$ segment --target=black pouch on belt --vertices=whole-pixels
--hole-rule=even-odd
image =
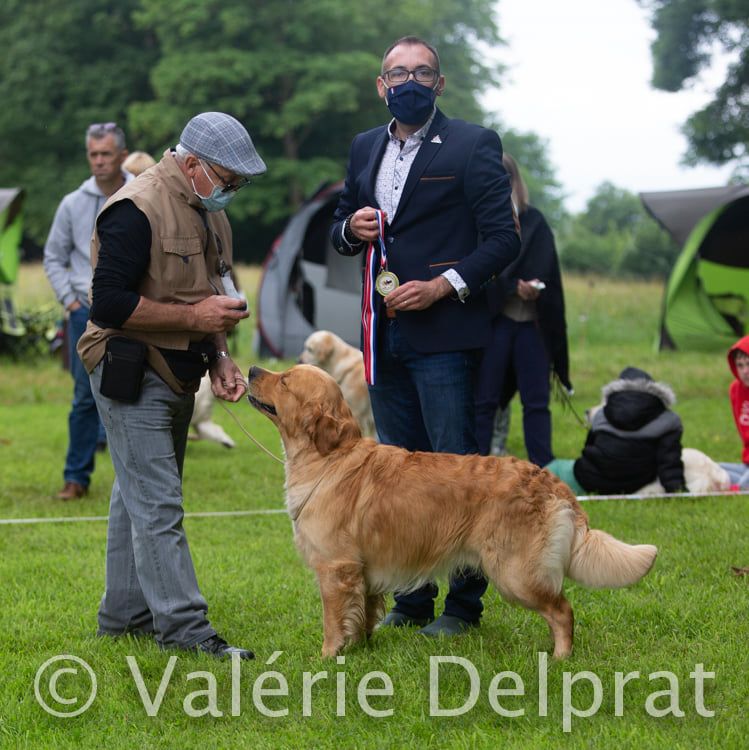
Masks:
[[[133,403],[139,399],[144,372],[147,348],[145,344],[139,341],[115,335],[107,340],[103,363],[100,390],[102,395],[112,399],[128,403]]]
[[[179,380],[186,383],[202,378],[205,374],[216,355],[216,348],[214,343],[210,341],[203,341],[199,342],[192,342],[187,350],[180,350],[159,348],[174,376]]]

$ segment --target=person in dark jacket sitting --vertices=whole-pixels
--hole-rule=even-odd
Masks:
[[[603,405],[593,416],[581,457],[574,461],[555,460],[546,467],[566,481],[579,495],[588,492],[603,494],[630,494],[658,478],[667,492],[686,491],[681,451],[682,422],[678,415],[669,408],[677,401],[672,389],[664,383],[654,381],[648,373],[635,367],[626,367],[617,378],[602,388]]]

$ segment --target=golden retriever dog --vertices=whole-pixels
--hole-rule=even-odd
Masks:
[[[357,349],[349,345],[338,336],[330,331],[320,330],[310,335],[305,341],[303,351],[299,357],[299,363],[316,365],[330,374],[341,388],[342,393],[361,429],[363,436],[377,438],[364,371],[363,354]]]
[[[212,414],[215,398],[212,391],[210,377],[206,374],[201,380],[199,389],[195,395],[194,407],[190,425],[191,431],[188,436],[191,440],[208,440],[217,442],[227,448],[235,448],[235,441],[226,433],[222,427],[212,421]]]
[[[690,448],[682,448],[681,457],[684,468],[684,478],[689,492],[697,494],[707,494],[713,492],[727,491],[730,487],[731,483],[728,473],[723,468],[704,453],[696,449]],[[667,493],[660,481],[656,480],[641,488],[636,494],[649,495],[661,495]]]
[[[623,587],[639,581],[652,567],[658,551],[653,545],[632,546],[588,526],[587,518],[570,489],[549,472],[520,459],[412,452],[364,438],[334,379],[317,367],[300,365],[278,374],[253,366],[248,373],[248,400],[277,426],[285,448],[286,506],[293,522],[295,542],[306,564],[316,572],[323,606],[323,657],[334,657],[348,644],[371,635],[383,612],[385,592],[411,590],[433,578],[466,568],[481,569],[506,599],[538,612],[547,621],[554,640],[554,656],[561,659],[571,653],[573,642],[573,613],[563,593],[564,575],[589,587]]]

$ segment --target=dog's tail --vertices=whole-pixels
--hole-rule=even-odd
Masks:
[[[620,541],[605,532],[578,526],[574,546],[567,573],[570,578],[586,587],[597,588],[618,588],[634,584],[646,575],[653,565],[657,554],[657,547],[648,544],[630,545]]]

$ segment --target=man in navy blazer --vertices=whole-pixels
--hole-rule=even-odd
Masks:
[[[403,37],[386,50],[376,88],[393,116],[391,123],[357,135],[352,143],[347,175],[331,229],[332,244],[344,255],[356,255],[373,242],[379,247],[378,211],[382,211],[387,268],[397,279],[395,289],[374,295],[377,321],[370,337],[365,326],[363,347],[371,340],[375,353],[374,383],[369,389],[379,440],[408,449],[463,454],[477,452],[473,408],[475,376],[481,350],[489,341],[491,322],[483,286],[517,257],[521,245],[512,206],[510,180],[502,165],[502,146],[497,134],[480,126],[447,117],[434,106],[445,85],[435,48],[417,37]],[[486,580],[478,574],[469,573],[452,579],[443,614],[434,621],[434,600],[438,588],[432,583],[404,596],[397,593],[395,606],[382,623],[387,626],[421,625],[424,635],[456,634],[479,622]],[[376,254],[376,271],[365,270],[365,293],[379,272],[381,253]]]

